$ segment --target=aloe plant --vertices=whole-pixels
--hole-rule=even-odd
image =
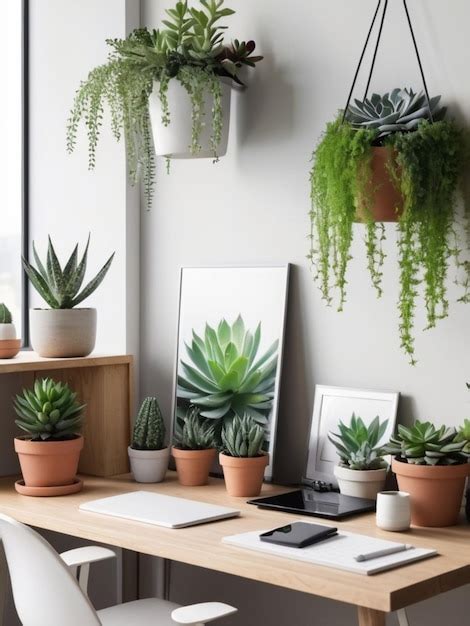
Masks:
[[[29,261],[22,257],[23,267],[31,283],[39,294],[52,309],[70,309],[76,306],[93,293],[101,283],[108,271],[114,256],[114,252],[95,277],[80,291],[86,272],[90,235],[88,239],[82,258],[78,262],[78,242],[63,269],[53,246],[52,239],[48,236],[48,249],[46,261],[42,262],[33,243],[33,254],[37,268],[33,266]]]
[[[353,413],[348,427],[341,420],[338,425],[339,433],[328,433],[328,438],[335,447],[340,458],[340,465],[355,470],[373,470],[386,467],[387,465],[383,458],[384,454],[384,449],[379,444],[387,428],[388,420],[381,422],[378,416],[371,422],[369,426],[366,426],[361,417],[357,416]]]
[[[263,354],[258,354],[261,340],[261,323],[259,323],[254,333],[246,329],[243,319],[240,314],[231,325],[223,318],[215,329],[206,323],[203,338],[193,330],[191,345],[185,344],[188,360],[181,358],[177,389],[178,405],[177,414],[180,418],[185,416],[188,406],[193,405],[199,407],[201,416],[214,421],[220,445],[220,432],[223,424],[229,422],[237,415],[242,418],[246,414],[264,427],[268,424],[273,402],[278,356],[277,357],[278,343],[277,339]]]
[[[32,440],[59,440],[72,438],[80,432],[82,421],[82,414],[85,404],[80,405],[77,399],[77,393],[73,392],[67,384],[62,382],[56,382],[50,378],[37,379],[31,389],[23,389],[22,395],[17,395],[14,404],[14,409],[19,418],[15,422],[19,428],[31,435]]]
[[[4,303],[0,303],[0,324],[8,324],[12,323],[12,317],[11,313],[7,307]]]
[[[413,464],[426,465],[449,465],[467,462],[463,452],[465,441],[458,438],[456,428],[443,426],[436,428],[432,423],[416,421],[412,427],[408,428],[402,425],[398,425],[398,432],[396,436],[392,437],[389,443],[385,448],[386,452],[396,456],[402,461]]]
[[[199,408],[192,406],[189,410],[182,423],[178,425],[175,430],[175,447],[184,450],[206,450],[214,447],[215,443],[215,433],[214,424],[209,420],[201,418]]]
[[[222,444],[221,449],[223,453],[233,457],[237,457],[248,458],[261,456],[264,438],[264,429],[249,416],[245,415],[241,419],[238,415],[233,418],[232,422],[224,425],[221,436],[222,440]]]
[[[165,433],[166,431],[164,422],[157,398],[153,397],[147,397],[143,401],[134,424],[132,444],[132,448],[138,450],[160,450],[164,448]]]

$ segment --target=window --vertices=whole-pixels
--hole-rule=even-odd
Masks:
[[[27,6],[18,0],[1,0],[0,9],[3,36],[0,40],[0,67],[4,79],[0,101],[0,137],[2,137],[2,149],[0,153],[0,302],[4,302],[12,313],[18,333],[25,337],[24,320],[24,310],[27,305],[24,294],[23,274],[20,259],[26,234],[25,203],[24,130],[25,74],[25,45],[24,28]]]

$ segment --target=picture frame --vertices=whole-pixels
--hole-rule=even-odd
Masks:
[[[362,418],[366,425],[370,424],[375,417],[379,416],[381,421],[388,419],[387,427],[380,443],[388,442],[395,429],[399,397],[399,392],[389,391],[379,391],[320,385],[316,385],[314,405],[310,431],[308,454],[305,474],[305,478],[309,481],[318,480],[337,485],[334,475],[334,467],[338,464],[339,458],[335,448],[326,435],[331,431],[338,432],[337,426],[339,421],[348,423],[353,413]]]
[[[215,419],[219,446],[223,420],[230,420],[234,414],[249,414],[266,429],[267,441],[264,450],[269,453],[269,462],[265,472],[265,480],[272,480],[275,450],[287,302],[290,265],[286,264],[281,266],[225,267],[182,267],[180,274],[180,294],[171,432],[173,439],[180,430],[190,405],[199,408],[201,417]],[[212,350],[211,343],[214,337],[221,340],[222,349],[227,350],[230,332],[240,340],[239,350],[244,349],[242,345],[252,342],[254,353],[250,356],[244,382],[251,367],[263,372],[258,385],[247,384],[238,389],[251,393],[253,402],[238,402],[237,408],[228,393],[225,414],[223,405],[217,399],[223,396],[224,390],[217,388],[219,383],[213,378],[213,363],[205,363],[198,346],[206,356]],[[218,475],[222,474],[220,466],[216,463],[211,473]]]

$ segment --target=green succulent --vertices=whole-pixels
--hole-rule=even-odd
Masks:
[[[416,93],[411,89],[394,88],[391,92],[380,95],[375,93],[369,98],[362,100],[355,100],[355,106],[349,105],[346,114],[347,121],[356,129],[374,129],[377,133],[377,140],[382,140],[389,135],[398,132],[407,132],[416,130],[421,121],[432,119],[425,94],[422,92]],[[443,119],[446,113],[446,107],[438,107],[441,95],[430,98],[429,103],[433,121],[439,121]]]
[[[12,323],[12,316],[10,311],[4,303],[0,303],[0,324],[8,324]]]
[[[222,440],[221,450],[226,454],[233,457],[256,457],[261,456],[264,438],[264,429],[249,416],[245,415],[241,419],[238,415],[233,418],[232,422],[224,425],[221,436]]]
[[[143,401],[134,424],[132,444],[132,449],[143,450],[160,450],[165,447],[164,443],[166,431],[162,413],[159,406],[157,398],[153,397],[146,397]]]
[[[52,309],[70,309],[76,306],[93,293],[102,282],[113,260],[114,252],[95,277],[80,291],[85,276],[90,236],[89,236],[82,259],[78,263],[78,243],[75,247],[63,269],[53,247],[53,244],[49,235],[47,258],[45,263],[42,262],[37,253],[34,242],[33,243],[33,253],[36,264],[36,268],[22,256],[22,260],[24,269],[31,283],[40,295]]]
[[[463,447],[461,451],[466,457],[470,458],[470,419],[465,419],[463,425],[459,429],[455,438],[455,442],[462,442],[464,443]]]
[[[371,422],[369,426],[366,426],[361,417],[357,416],[353,413],[348,427],[341,420],[338,425],[339,433],[328,433],[328,438],[335,447],[340,458],[340,465],[355,470],[373,470],[387,467],[387,463],[383,460],[384,450],[379,444],[387,428],[388,420],[381,422],[378,416]]]
[[[14,404],[15,411],[19,418],[15,422],[18,427],[31,435],[33,440],[45,440],[52,439],[56,440],[73,438],[80,430],[82,422],[82,414],[85,404],[80,405],[77,400],[77,393],[73,392],[67,384],[62,382],[56,382],[50,378],[37,379],[31,389],[23,389],[23,395],[17,395]]]
[[[261,322],[253,333],[246,329],[243,319],[240,314],[231,326],[225,319],[221,320],[216,329],[206,324],[204,336],[200,336],[193,330],[191,345],[186,344],[186,349],[189,360],[180,359],[181,373],[178,377],[177,395],[178,399],[178,417],[184,417],[188,406],[193,405],[200,408],[201,416],[213,421],[220,441],[220,432],[223,424],[229,422],[237,415],[242,418],[246,414],[264,427],[268,424],[273,402],[278,356],[277,358],[278,340],[274,342],[264,354],[258,355],[261,338]]]
[[[389,444],[385,448],[387,453],[397,456],[401,460],[412,464],[427,465],[449,465],[462,463],[466,461],[465,457],[462,453],[465,444],[464,440],[458,441],[456,428],[443,426],[436,428],[432,423],[416,421],[412,427],[408,428],[402,425],[398,425],[398,434],[390,440]]]
[[[213,423],[209,420],[201,418],[199,409],[196,407],[191,407],[184,419],[182,424],[177,424],[175,431],[175,447],[184,450],[205,450],[215,447],[215,431]]]

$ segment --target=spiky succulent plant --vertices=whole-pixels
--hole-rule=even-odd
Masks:
[[[357,470],[373,470],[386,467],[387,465],[383,458],[384,454],[383,448],[379,444],[387,428],[388,420],[381,422],[378,416],[367,427],[361,417],[353,413],[348,427],[341,420],[338,425],[339,433],[328,433],[328,438],[335,447],[340,458],[340,464],[350,469]]]
[[[398,425],[398,434],[392,438],[385,448],[386,452],[396,456],[401,460],[412,464],[427,465],[449,465],[467,462],[462,452],[466,442],[457,440],[456,428],[443,426],[436,428],[432,423],[416,421],[412,427],[408,428],[402,425]]]
[[[46,263],[42,262],[38,255],[33,241],[33,253],[36,264],[36,268],[22,256],[23,267],[32,285],[51,308],[56,309],[69,309],[75,307],[94,292],[103,280],[109,268],[114,256],[114,252],[97,275],[80,291],[85,276],[90,238],[89,235],[82,259],[78,263],[78,242],[63,269],[62,268],[49,235]]]
[[[156,397],[146,397],[142,403],[134,425],[132,444],[132,449],[143,450],[160,450],[164,448],[165,433],[166,431],[162,414]]]
[[[221,436],[222,440],[222,444],[221,449],[223,453],[233,457],[254,457],[261,456],[264,438],[264,429],[249,416],[245,415],[241,419],[238,415],[233,418],[232,422],[224,425]]]
[[[360,100],[355,99],[355,106],[349,105],[346,114],[347,121],[356,129],[372,129],[378,131],[377,139],[381,140],[391,134],[398,132],[404,132],[416,130],[421,121],[431,119],[430,108],[433,121],[440,121],[445,117],[446,107],[439,107],[440,95],[430,98],[429,107],[424,92],[415,93],[412,89],[404,89],[396,88],[382,95],[375,93],[370,97]]]
[[[199,409],[196,407],[190,407],[189,411],[184,419],[182,424],[177,424],[175,431],[175,447],[184,450],[205,450],[215,447],[215,431],[213,422],[207,419],[201,418]]]
[[[261,338],[261,322],[253,333],[247,329],[240,314],[232,325],[222,318],[216,329],[206,324],[204,336],[200,336],[193,330],[191,345],[186,344],[186,349],[189,360],[181,359],[177,390],[178,404],[178,416],[183,418],[189,405],[200,407],[201,416],[214,421],[220,444],[220,432],[223,423],[231,421],[236,414],[240,417],[247,415],[263,426],[268,424],[273,402],[278,356],[277,358],[278,340],[274,342],[264,354],[258,355]]]
[[[0,303],[0,324],[8,324],[12,323],[12,317],[11,313],[7,307],[4,303]]]
[[[458,430],[455,440],[457,442],[463,442],[463,447],[461,451],[467,458],[470,458],[470,419],[465,419],[463,424]]]
[[[46,440],[51,439],[56,440],[73,438],[80,430],[82,422],[82,414],[85,404],[80,405],[77,399],[77,393],[73,392],[67,384],[62,382],[56,382],[50,378],[37,379],[31,389],[23,389],[23,395],[17,395],[14,404],[14,408],[19,418],[15,422],[18,427],[31,435],[33,440]]]

